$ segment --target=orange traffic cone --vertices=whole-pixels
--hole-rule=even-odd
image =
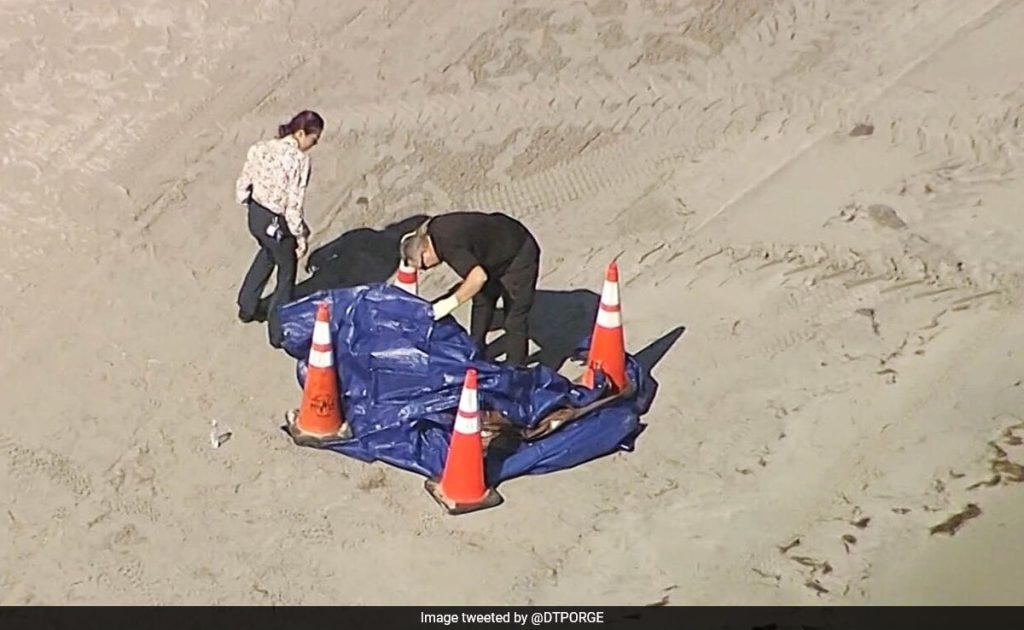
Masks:
[[[445,465],[440,482],[427,479],[424,487],[438,503],[452,516],[497,506],[504,501],[494,488],[487,488],[484,476],[484,458],[477,393],[477,371],[470,367],[466,375]]]
[[[340,408],[340,400],[329,321],[329,307],[325,302],[318,305],[300,410],[287,413],[288,431],[297,444],[311,446],[321,446],[332,441],[346,438],[349,427],[344,422]]]
[[[612,260],[607,269],[599,309],[594,327],[588,356],[587,367],[582,380],[585,387],[594,388],[595,371],[601,370],[610,381],[615,391],[624,391],[628,384],[626,369],[625,347],[621,313],[617,263]]]
[[[418,295],[418,274],[416,268],[408,266],[401,262],[398,269],[397,275],[394,282],[394,286],[402,289],[413,295]]]

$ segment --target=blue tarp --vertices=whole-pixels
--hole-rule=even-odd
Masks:
[[[434,322],[430,303],[388,284],[381,283],[321,291],[281,307],[279,313],[284,336],[283,350],[297,360],[298,386],[303,387],[317,304],[326,301],[331,307],[331,328],[344,417],[351,428],[353,438],[330,445],[329,449],[367,462],[380,461],[433,479],[441,476],[466,370],[471,367],[478,370],[478,394],[481,411],[496,410],[517,427],[534,427],[553,412],[568,408],[578,409],[605,397],[605,383],[601,377],[593,390],[580,386],[546,366],[512,367],[483,358],[465,329],[451,316]],[[632,356],[627,356],[627,368],[635,389],[533,441],[525,441],[497,456],[487,458],[487,483],[493,486],[517,476],[545,473],[568,468],[619,450],[630,451],[641,427],[639,419],[649,409],[657,384]],[[583,339],[578,349],[584,357],[590,339]]]

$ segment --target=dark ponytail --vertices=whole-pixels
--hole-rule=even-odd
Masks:
[[[300,130],[302,130],[309,134],[318,134],[322,132],[324,128],[324,120],[319,114],[313,111],[305,110],[295,115],[289,122],[278,127],[278,138],[282,138],[291,135]]]

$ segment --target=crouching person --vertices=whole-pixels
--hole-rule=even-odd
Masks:
[[[405,237],[402,243],[402,257],[407,265],[423,270],[445,263],[463,280],[453,294],[434,303],[434,320],[444,318],[464,303],[472,299],[471,335],[483,353],[486,346],[486,336],[492,325],[498,298],[502,297],[505,319],[506,363],[522,366],[526,364],[529,338],[528,318],[533,305],[539,273],[540,248],[535,238],[522,223],[504,214],[462,211],[432,217],[413,233]]]

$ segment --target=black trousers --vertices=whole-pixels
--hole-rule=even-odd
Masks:
[[[270,301],[267,321],[270,344],[279,347],[282,335],[275,307],[292,301],[297,268],[296,239],[290,232],[284,217],[276,214],[254,201],[250,201],[248,208],[248,228],[260,247],[245,276],[238,294],[239,316],[246,320],[254,319],[257,315],[263,291],[273,271],[277,268],[276,287]],[[279,229],[279,237],[268,235],[267,230],[276,218]]]
[[[486,346],[486,336],[492,325],[498,298],[502,298],[504,306],[504,322],[507,364],[525,366],[527,357],[529,334],[528,319],[534,300],[539,271],[540,250],[536,241],[530,237],[501,276],[496,278],[490,277],[482,290],[473,298],[471,317],[471,335],[482,351]]]

